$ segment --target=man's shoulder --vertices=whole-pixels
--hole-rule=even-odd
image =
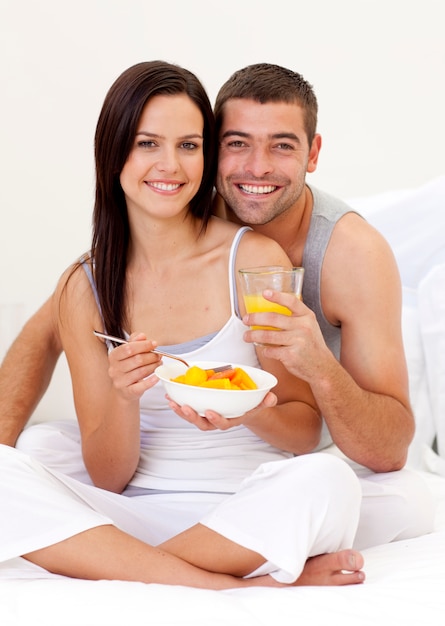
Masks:
[[[341,199],[312,185],[308,185],[313,198],[313,210],[312,212],[313,216],[321,216],[331,221],[336,221],[346,213],[357,213],[357,211],[351,207],[348,203]]]

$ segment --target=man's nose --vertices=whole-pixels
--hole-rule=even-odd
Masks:
[[[250,151],[245,163],[245,170],[257,178],[263,177],[273,171],[273,165],[271,155],[269,151],[266,147],[256,147]]]

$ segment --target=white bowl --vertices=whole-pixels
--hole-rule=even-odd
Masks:
[[[182,374],[189,368],[179,362],[165,358],[164,364],[156,368],[155,373],[163,383],[166,391],[172,400],[181,405],[187,405],[203,416],[206,410],[214,410],[226,418],[232,418],[237,417],[254,408],[262,401],[265,396],[278,382],[275,376],[261,369],[240,364],[230,363],[233,368],[240,367],[248,374],[257,385],[259,389],[251,390],[226,390],[201,387],[175,382],[170,380]],[[210,361],[197,361],[189,364],[195,365],[204,369],[212,369],[227,364],[222,362]]]

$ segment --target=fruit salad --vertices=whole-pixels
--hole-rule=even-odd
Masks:
[[[221,371],[216,372],[211,369],[205,370],[197,366],[191,366],[185,373],[176,377],[171,379],[174,382],[201,387],[229,390],[250,390],[257,389],[257,385],[247,373],[242,368],[238,367],[231,368]]]

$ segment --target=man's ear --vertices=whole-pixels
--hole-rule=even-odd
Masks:
[[[317,167],[319,154],[322,146],[322,139],[320,134],[315,134],[309,153],[308,163],[307,168],[307,173],[311,173],[315,171]]]

